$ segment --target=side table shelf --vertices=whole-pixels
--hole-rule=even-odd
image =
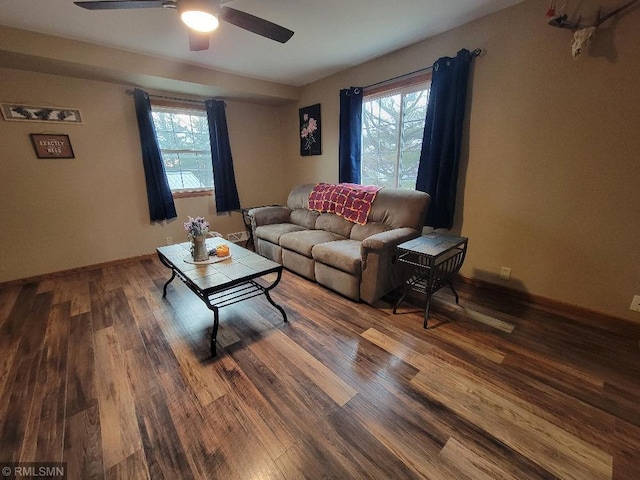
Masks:
[[[448,284],[454,294],[457,304],[459,300],[457,293],[450,281],[460,269],[464,261],[466,254],[468,238],[438,233],[431,233],[398,245],[397,250],[398,260],[401,264],[406,278],[402,294],[394,306],[393,314],[411,289],[426,295],[426,304],[424,318],[424,328],[427,328],[430,302],[432,295],[444,286]]]

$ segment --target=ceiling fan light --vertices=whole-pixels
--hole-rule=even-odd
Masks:
[[[181,13],[181,20],[189,27],[200,32],[210,32],[216,29],[219,24],[217,17],[209,12],[197,10],[186,10]]]

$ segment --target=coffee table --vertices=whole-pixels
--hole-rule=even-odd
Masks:
[[[157,248],[157,252],[160,262],[172,271],[172,277],[164,284],[163,297],[167,295],[167,288],[176,276],[214,312],[214,321],[210,345],[212,357],[216,355],[216,340],[219,323],[219,309],[263,294],[270,303],[282,314],[284,322],[287,322],[287,316],[283,308],[274,302],[269,293],[281,281],[282,269],[281,265],[222,238],[217,237],[206,239],[207,248],[211,249],[222,243],[229,245],[231,257],[220,261],[215,257],[210,257],[210,261],[200,262],[193,262],[190,253],[191,244],[188,242]],[[255,281],[273,272],[277,277],[266,286]]]

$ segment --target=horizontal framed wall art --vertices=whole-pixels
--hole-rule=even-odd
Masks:
[[[320,103],[299,109],[300,141],[300,156],[321,155],[322,151],[321,146],[321,130]]]
[[[48,122],[53,123],[78,124],[82,123],[81,115],[79,110],[70,108],[58,107],[33,106],[29,105],[6,103],[0,104],[3,117],[8,121]]]
[[[30,134],[31,141],[33,145],[37,158],[44,159],[58,158],[63,159],[75,158],[71,143],[68,135],[58,134]]]

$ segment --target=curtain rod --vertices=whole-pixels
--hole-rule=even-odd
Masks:
[[[397,80],[414,75],[419,73],[431,71],[433,67],[429,65],[429,67],[422,68],[417,70],[394,77],[378,82],[363,87],[363,89],[366,89],[381,85],[389,82]],[[482,49],[478,48],[471,52],[473,57],[479,57],[482,53]]]
[[[159,95],[148,94],[150,98],[157,98],[177,101],[186,102],[205,104],[205,101],[201,100],[196,100],[184,98],[167,96]],[[127,95],[132,96],[134,93],[134,91],[127,88],[126,93]]]

